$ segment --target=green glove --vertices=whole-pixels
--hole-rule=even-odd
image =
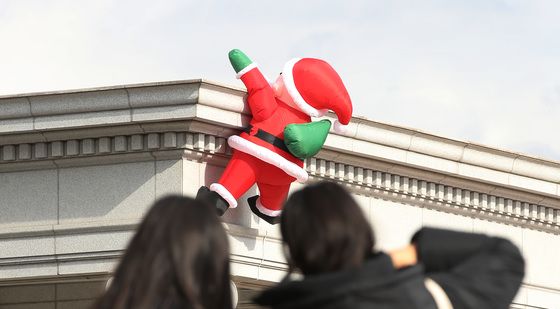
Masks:
[[[303,159],[311,157],[318,153],[325,142],[331,126],[331,122],[327,119],[319,121],[302,124],[291,124],[286,126],[284,130],[284,142],[292,154],[297,157]]]
[[[252,63],[252,61],[241,51],[237,49],[234,49],[230,51],[228,55],[230,62],[234,69],[236,73],[238,73]]]

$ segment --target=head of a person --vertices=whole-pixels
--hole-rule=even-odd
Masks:
[[[340,185],[330,182],[320,182],[305,187],[291,195],[285,203],[281,219],[281,232],[284,242],[288,249],[287,256],[290,271],[299,270],[306,276],[355,268],[360,267],[368,256],[372,253],[374,242],[373,232],[361,209],[349,193]]]
[[[98,302],[96,308],[111,308],[115,309],[134,308],[190,308],[195,309],[232,308],[229,272],[229,250],[227,236],[214,211],[210,206],[190,198],[178,196],[167,196],[155,202],[141,223],[137,232],[131,241],[115,273],[112,281],[105,294]]]

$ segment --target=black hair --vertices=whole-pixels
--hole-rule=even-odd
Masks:
[[[342,187],[332,182],[321,182],[308,186],[292,194],[286,202],[281,219],[281,232],[283,239],[289,250],[288,261],[290,272],[298,268],[305,275],[310,275],[359,267],[372,252],[374,244],[373,232],[361,209],[349,193]]]
[[[137,232],[131,241],[114,275],[112,282],[105,293],[93,308],[106,308],[119,309],[132,308],[136,309],[153,308],[232,309],[229,270],[229,247],[226,233],[215,213],[214,209],[202,202],[190,198],[173,195],[158,200],[149,211],[141,223]]]

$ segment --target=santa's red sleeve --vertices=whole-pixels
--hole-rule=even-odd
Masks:
[[[247,88],[248,94],[247,100],[254,119],[258,121],[262,121],[269,118],[273,114],[277,107],[277,103],[275,98],[274,91],[266,79],[257,67],[255,67],[241,76],[240,78]]]

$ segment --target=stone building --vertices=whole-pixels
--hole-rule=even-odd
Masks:
[[[0,308],[86,308],[100,292],[147,207],[157,198],[171,192],[194,196],[198,186],[216,181],[231,154],[225,139],[239,130],[248,122],[243,90],[203,80],[190,80],[46,93],[28,94],[0,97]],[[354,117],[346,135],[330,134],[322,152],[305,162],[311,180],[328,179],[345,185],[354,195],[373,224],[380,250],[405,245],[416,228],[427,225],[505,236],[518,245],[527,259],[527,276],[512,308],[560,308],[560,163],[446,138],[410,129]],[[286,269],[278,230],[252,215],[243,199],[240,207],[227,213],[223,222],[230,236],[232,270],[239,294],[239,308],[251,308],[250,295],[281,278]],[[254,196],[256,188],[247,193]]]

